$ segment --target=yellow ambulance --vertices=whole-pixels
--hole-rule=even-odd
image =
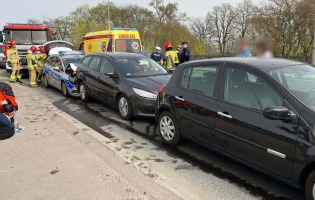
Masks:
[[[138,53],[142,50],[142,46],[141,42],[140,35],[136,28],[113,28],[109,30],[87,33],[82,39],[82,41],[80,45],[79,50],[84,50],[86,54],[100,52],[123,52]]]

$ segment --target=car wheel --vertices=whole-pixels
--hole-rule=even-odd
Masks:
[[[11,73],[11,70],[7,69],[6,68],[7,73]]]
[[[307,179],[305,187],[305,191],[306,199],[309,200],[315,200],[315,171],[314,171],[310,173]]]
[[[68,91],[67,87],[64,81],[62,81],[61,86],[62,92],[65,97],[71,96],[70,95]]]
[[[43,77],[44,81],[43,79],[44,83],[44,86],[47,88],[51,87],[50,86],[48,82],[47,76],[45,76]]]
[[[164,142],[171,145],[175,145],[180,143],[181,141],[181,136],[179,130],[178,125],[176,121],[174,116],[168,111],[164,111],[159,117],[158,122],[158,129],[161,136]]]
[[[132,108],[129,100],[127,96],[123,94],[119,96],[118,101],[118,105],[119,113],[122,119],[127,120],[131,119],[132,117]]]
[[[89,95],[87,94],[87,90],[86,86],[82,81],[79,86],[80,97],[83,102],[88,102],[89,99]]]

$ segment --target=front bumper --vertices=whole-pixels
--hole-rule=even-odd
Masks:
[[[130,97],[130,102],[132,106],[133,112],[133,113],[135,116],[148,117],[154,117],[155,115],[156,99],[151,99],[139,97],[138,95],[134,94]]]

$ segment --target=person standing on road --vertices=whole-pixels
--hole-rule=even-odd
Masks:
[[[11,64],[12,70],[12,72],[10,78],[10,82],[16,82],[23,83],[21,80],[22,74],[21,76],[20,58],[18,52],[18,51],[16,48],[16,42],[15,40],[11,40],[10,43],[10,47],[7,51],[7,61],[10,66]]]
[[[164,65],[166,70],[169,70],[176,67],[175,65],[175,61],[178,59],[177,55],[175,51],[173,51],[171,42],[167,41],[164,45],[166,52],[165,51],[164,61]]]
[[[185,63],[189,61],[190,61],[191,53],[189,48],[188,47],[188,43],[186,42],[182,42],[182,50],[179,55],[179,59],[180,63]]]
[[[259,40],[256,44],[256,46],[257,56],[261,58],[272,58],[274,57],[272,51],[272,46],[270,42],[268,41],[270,40],[263,39]]]
[[[177,47],[175,51],[178,59],[176,61],[175,59],[175,64],[176,68],[180,63],[180,60],[179,60],[181,49],[181,45],[177,45]]]
[[[236,57],[241,57],[245,58],[252,57],[251,51],[249,47],[248,41],[246,39],[243,38],[239,39],[236,43]]]
[[[42,82],[43,68],[47,58],[47,56],[45,52],[45,50],[43,46],[41,46],[39,47],[40,51],[37,55],[36,58],[38,60],[37,73],[37,83],[38,85]]]
[[[36,67],[37,63],[36,54],[38,50],[37,47],[33,46],[31,46],[26,57],[27,61],[27,63],[29,74],[29,79],[30,85],[32,88],[37,87],[36,76]]]
[[[156,62],[161,65],[163,65],[163,55],[161,53],[161,48],[158,46],[157,46],[155,51],[151,54],[150,58]]]

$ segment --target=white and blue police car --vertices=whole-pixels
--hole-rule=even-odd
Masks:
[[[43,69],[44,73],[43,81],[46,88],[51,86],[61,90],[64,96],[71,96],[76,97],[80,96],[78,90],[75,85],[76,79],[76,71],[77,67],[84,55],[84,51],[74,51],[69,48],[61,47],[57,47],[50,50],[49,55]]]

